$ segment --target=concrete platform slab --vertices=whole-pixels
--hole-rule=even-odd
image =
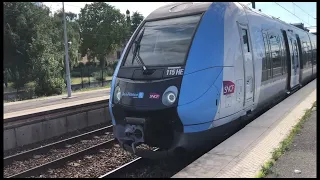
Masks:
[[[250,178],[255,176],[265,162],[271,158],[271,153],[288,134],[294,125],[298,123],[300,118],[304,115],[306,109],[309,109],[316,100],[316,79],[304,87],[284,100],[249,124],[241,130],[220,144],[172,177],[175,178],[194,177],[201,178],[205,177],[216,178]],[[244,146],[240,148],[239,143]]]
[[[14,129],[10,129],[8,130],[4,130],[3,145],[4,146],[3,149],[5,150],[15,148],[17,146],[16,141],[15,135],[15,131]]]
[[[92,126],[100,123],[104,123],[107,122],[105,113],[105,109],[103,108],[99,109],[93,110],[92,111],[88,111],[88,126]]]
[[[81,113],[73,115],[67,117],[67,131],[70,132],[87,127],[88,124],[87,119],[87,114],[88,113],[84,112],[82,113]]]
[[[16,111],[11,113],[5,113],[3,118],[5,119],[19,116],[36,113],[46,111],[63,108],[73,106],[80,105],[86,103],[94,102],[104,100],[109,99],[109,96],[100,96],[102,97],[97,97],[88,99],[80,100],[76,101],[68,102],[61,104],[56,104],[48,106],[46,106],[30,109],[20,111]]]
[[[44,138],[44,134],[42,122],[39,123],[33,124],[32,124],[16,128],[15,130],[16,132],[16,136],[17,146],[21,146],[32,143],[42,141]]]
[[[54,119],[46,121],[43,122],[44,134],[44,138],[47,139],[63,134],[65,134],[67,131],[66,121],[66,117],[60,117],[62,118]]]

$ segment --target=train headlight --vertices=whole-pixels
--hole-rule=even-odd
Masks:
[[[163,104],[167,106],[169,106],[175,103],[177,98],[178,91],[177,87],[173,86],[171,86],[163,93],[162,100]]]
[[[168,102],[173,103],[174,103],[176,99],[176,95],[172,92],[170,92],[167,94],[167,98]]]
[[[115,103],[119,103],[121,99],[121,90],[119,86],[118,85],[115,89],[114,94],[114,101]]]

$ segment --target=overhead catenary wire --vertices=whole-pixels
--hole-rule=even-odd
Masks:
[[[279,6],[286,10],[288,12],[296,17],[310,26],[312,26],[310,24],[301,19],[297,16],[282,6],[276,2],[273,3],[275,3]]]
[[[296,4],[297,3],[291,2],[301,10],[307,14],[314,19],[318,19],[312,16],[301,8]]]

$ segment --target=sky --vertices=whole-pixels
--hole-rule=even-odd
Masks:
[[[284,21],[288,23],[304,23],[304,27],[310,27],[310,32],[316,32],[316,16],[316,2],[256,2],[256,9],[261,9],[262,12],[268,15],[271,15],[277,18],[280,17],[280,20]],[[151,12],[160,7],[171,2],[107,2],[111,5],[119,9],[124,15],[127,9],[131,12],[131,13],[137,11],[144,15],[144,17],[148,16]],[[87,4],[93,3],[91,2],[65,2],[65,11],[70,11],[74,13],[79,14],[81,9]],[[47,6],[51,8],[51,11],[55,12],[57,10],[62,8],[62,2],[42,2]],[[247,5],[251,7],[251,2],[239,2]]]

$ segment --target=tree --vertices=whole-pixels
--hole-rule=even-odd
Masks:
[[[28,47],[33,35],[35,30],[31,26],[36,23],[37,17],[34,17],[33,14],[37,9],[33,7],[34,5],[28,2],[25,3],[21,2],[4,2],[4,44],[3,49],[4,47],[4,67],[12,79],[14,86],[18,89],[24,86],[25,82],[26,84],[30,78],[30,71],[32,66],[30,62],[30,58],[28,52]]]
[[[43,5],[39,9],[45,10],[39,17],[36,24],[35,23],[33,28],[37,30],[32,39],[30,46],[29,54],[30,54],[33,66],[33,74],[36,84],[35,91],[37,95],[46,95],[61,94],[65,86],[62,74],[64,58],[64,54],[61,50],[61,42],[63,42],[63,39],[60,33],[61,33],[62,26],[58,27],[56,25],[53,17],[49,16],[50,12],[49,8]]]
[[[63,88],[63,80],[61,73],[63,66],[63,55],[59,50],[60,43],[58,42],[59,32],[52,19],[49,8],[42,4],[37,4],[29,2],[5,2],[4,5],[5,12],[4,23],[5,27],[4,28],[4,65],[12,78],[14,83],[17,88],[23,87],[24,84],[31,80],[36,82],[35,90],[38,95],[48,95],[61,93]]]
[[[134,12],[131,18],[132,23],[131,24],[131,34],[135,33],[134,32],[143,20],[144,19],[143,15],[136,11],[137,12]]]
[[[102,2],[95,2],[91,4],[86,4],[84,8],[81,9],[81,13],[79,15],[79,21],[81,36],[81,54],[83,58],[87,53],[89,59],[94,57],[98,58],[102,67],[105,67],[105,56],[112,52],[123,43],[126,37],[129,32],[129,29],[126,23],[126,19],[124,15],[119,10],[112,6],[106,3]]]
[[[78,63],[80,55],[79,51],[80,45],[80,27],[78,21],[77,16],[78,15],[71,12],[65,12],[66,22],[67,26],[67,30],[68,42],[72,43],[68,44],[69,50],[68,48],[70,66],[71,68],[78,65]],[[63,55],[65,53],[64,44],[64,37],[63,18],[63,14],[62,9],[57,11],[54,15],[54,22],[57,28],[58,32],[56,33],[58,36],[55,42],[60,44],[59,53],[60,51]],[[63,61],[63,65],[65,63],[64,59]]]

